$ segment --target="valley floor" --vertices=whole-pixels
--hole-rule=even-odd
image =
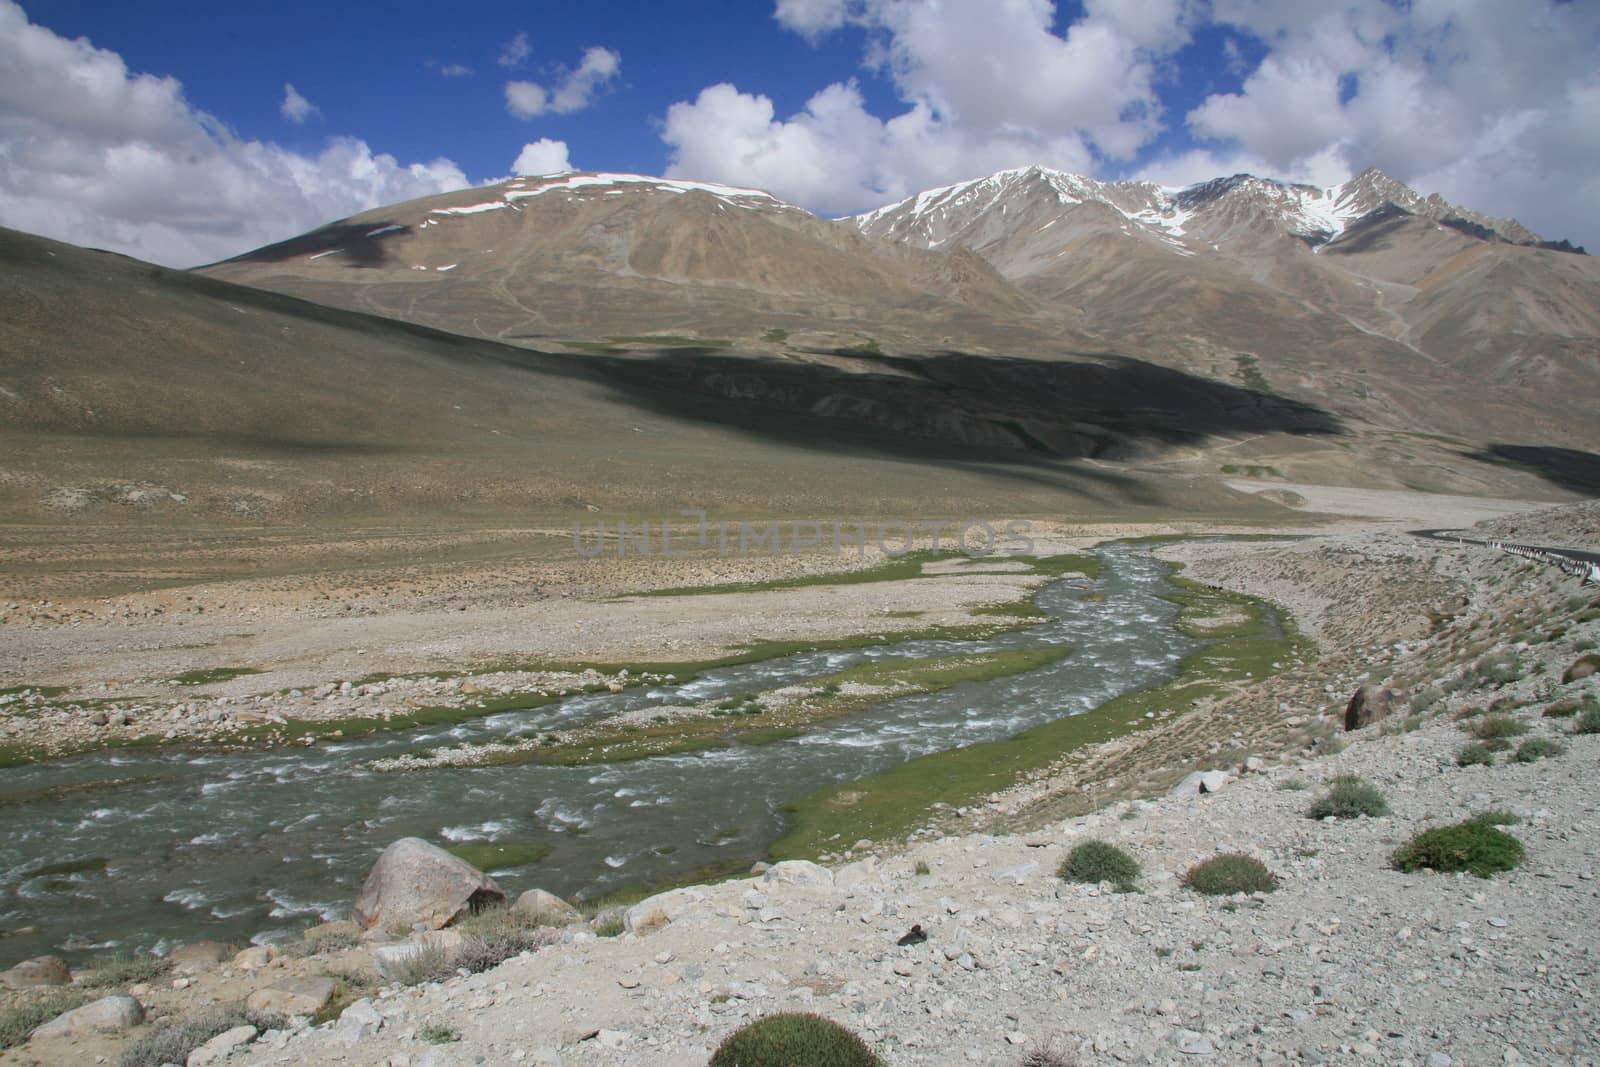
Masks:
[[[471,1064],[698,1064],[739,1023],[785,1008],[822,1012],[865,1035],[892,1064],[1019,1064],[1030,1050],[1052,1047],[1069,1063],[1597,1063],[1596,902],[1600,895],[1600,741],[1542,713],[1554,703],[1600,699],[1600,675],[1564,682],[1562,672],[1600,638],[1597,592],[1515,557],[1405,537],[1407,526],[1446,527],[1483,519],[1482,502],[1455,516],[1420,494],[1398,513],[1386,499],[1383,523],[1345,521],[1291,542],[1181,542],[1160,548],[1193,579],[1273,600],[1320,646],[1316,661],[1232,691],[1160,726],[1078,752],[979,805],[933,812],[907,842],[859,843],[827,859],[834,869],[783,866],[767,875],[674,892],[653,902],[670,920],[657,930],[601,939],[580,926],[557,943],[475,976],[371,994],[383,1026],[354,1044],[344,1023],[270,1034],[229,1063]],[[1498,808],[1514,814],[1528,863],[1493,880],[1392,870],[1388,856],[1413,832]],[[931,621],[958,621],[968,607],[1021,596],[1029,576],[1002,573],[846,586],[831,633],[859,632],[863,612],[927,610]],[[587,625],[604,626],[609,614],[711,601],[693,638],[702,653],[767,630],[785,600],[830,586],[711,596],[570,604]],[[364,950],[331,959],[282,960],[258,977],[228,968],[150,996],[164,1013],[183,1014],[293,971],[371,973]],[[1490,706],[1567,748],[1538,762],[1457,767],[1456,754]],[[1258,857],[1282,879],[1277,892],[1256,897],[1202,898],[1179,884],[1190,864],[1222,850]],[[1088,838],[1117,842],[1144,866],[1138,894],[1063,883],[1054,873],[1069,847]],[[1304,815],[1312,799],[1339,774],[1357,774],[1384,792],[1390,815],[1322,823]],[[1593,505],[1533,515],[1508,502],[1499,530],[1537,531],[1543,543],[1595,544],[1600,530]],[[12,624],[3,632],[43,662],[88,673],[98,634],[72,652],[72,628]],[[1353,688],[1378,681],[1406,691],[1389,722],[1344,736],[1338,720]],[[36,1041],[0,1056],[0,1063],[69,1064],[116,1053],[120,1040]],[[1170,795],[1172,784],[1194,769],[1226,769],[1238,777],[1210,796]],[[179,631],[154,631],[126,662],[188,663],[160,645]],[[466,634],[520,633],[532,620],[479,615]],[[1060,550],[1113,536],[1173,530],[1062,530]],[[925,945],[898,947],[895,940],[915,922],[930,935]],[[354,648],[360,628],[312,630]],[[303,685],[328,676],[330,661],[305,672]],[[224,684],[254,692],[250,676]]]

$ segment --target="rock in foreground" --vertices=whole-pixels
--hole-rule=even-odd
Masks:
[[[417,837],[399,839],[385,849],[366,879],[354,905],[354,919],[365,930],[376,928],[398,932],[408,931],[420,925],[432,929],[440,929],[486,904],[505,901],[505,894],[492,879],[470,864]]]

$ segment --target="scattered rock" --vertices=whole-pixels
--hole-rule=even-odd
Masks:
[[[268,966],[276,956],[276,951],[271,945],[260,945],[246,948],[234,956],[231,965],[236,968],[246,970],[259,970]]]
[[[411,837],[395,841],[383,851],[366,879],[354,905],[354,919],[363,929],[408,930],[419,924],[435,929],[444,927],[487,903],[505,900],[505,894],[492,879],[470,864],[419,838]]]
[[[518,896],[512,906],[513,911],[549,925],[564,925],[581,921],[581,913],[565,900],[542,889],[535,888],[527,891]]]
[[[766,883],[789,885],[814,888],[832,888],[834,884],[834,876],[832,871],[813,862],[801,860],[789,860],[776,863],[761,876]]]
[[[190,1053],[185,1062],[185,1067],[209,1067],[226,1059],[235,1052],[253,1042],[257,1036],[257,1028],[251,1025],[241,1025],[217,1035]]]
[[[383,1018],[369,999],[363,998],[353,1003],[342,1012],[334,1028],[336,1036],[350,1045],[374,1037],[383,1026]]]

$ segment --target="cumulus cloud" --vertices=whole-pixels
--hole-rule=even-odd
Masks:
[[[886,120],[869,113],[855,84],[837,82],[818,91],[799,114],[777,119],[770,99],[727,84],[705,88],[694,102],[677,102],[668,111],[662,136],[673,147],[670,173],[761,186],[828,214],[858,210],[919,189],[1004,167],[1038,163],[1078,170],[1094,170],[1099,160],[1129,160],[1162,130],[1162,108],[1156,86],[1159,63],[1189,40],[1188,0],[1138,0],[1132,3],[1095,2],[1060,34],[1054,28],[1056,9],[1048,0],[779,0],[774,16],[782,26],[812,38],[848,25],[866,31],[869,42],[863,65],[888,74],[906,108]]]
[[[453,78],[471,76],[474,72],[471,67],[458,63],[442,63],[436,60],[430,59],[425,61],[424,65],[427,69],[432,70],[444,77]]]
[[[509,41],[505,44],[500,55],[497,60],[498,65],[508,68],[514,68],[524,63],[531,54],[532,50],[528,34],[524,32],[519,32]]]
[[[333,139],[319,155],[303,155],[273,144],[239,139],[215,118],[188,105],[178,80],[130,72],[118,54],[29,23],[22,9],[10,0],[0,4],[0,145],[0,223],[83,245],[108,248],[164,264],[187,266],[228,256],[299,233],[335,218],[384,204],[466,186],[466,176],[448,159],[406,165],[354,138]]]
[[[280,112],[285,119],[296,124],[303,124],[312,114],[319,114],[320,110],[290,84],[285,82],[285,95],[280,107]]]
[[[563,114],[581,110],[589,106],[595,93],[616,78],[620,72],[621,60],[619,52],[597,45],[586,50],[578,67],[563,74],[549,87],[527,81],[509,81],[505,87],[507,108],[514,116],[525,119],[538,116],[548,111]]]
[[[512,174],[519,176],[552,174],[574,169],[570,162],[568,145],[563,141],[542,138],[538,141],[525,144],[512,165]]]
[[[1541,0],[1515,5],[1418,0],[1402,10],[1379,0],[1345,0],[1307,21],[1296,4],[1274,0],[1215,0],[1214,17],[1232,30],[1259,38],[1269,51],[1236,92],[1214,94],[1186,115],[1188,126],[1198,135],[1279,171],[1305,170],[1313,159],[1336,159],[1349,172],[1374,164],[1425,193],[1434,191],[1475,210],[1517,218],[1539,232],[1594,243],[1600,236],[1592,210],[1600,184],[1593,164],[1600,152],[1600,73],[1592,60],[1600,41],[1600,5]]]

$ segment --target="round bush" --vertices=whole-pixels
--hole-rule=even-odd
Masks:
[[[1480,818],[1449,826],[1422,831],[1396,851],[1392,858],[1393,865],[1401,871],[1410,872],[1425,868],[1444,873],[1467,872],[1486,879],[1496,872],[1513,870],[1525,857],[1524,847],[1518,839]]]
[[[1344,819],[1362,816],[1378,817],[1388,814],[1389,808],[1382,794],[1374,787],[1353,776],[1344,776],[1333,780],[1330,790],[1312,804],[1308,812],[1309,818],[1318,819],[1333,817]]]
[[[1139,864],[1128,853],[1114,845],[1099,841],[1087,841],[1075,846],[1061,864],[1058,874],[1064,881],[1087,884],[1113,883],[1121,892],[1131,892],[1140,873]]]
[[[1591,706],[1585,709],[1578,717],[1571,731],[1576,734],[1593,734],[1600,733],[1600,707]]]
[[[1536,737],[1523,741],[1516,750],[1514,758],[1518,763],[1533,763],[1543,758],[1562,755],[1565,751],[1565,746],[1560,742],[1550,738]]]
[[[1188,869],[1183,879],[1184,886],[1206,895],[1231,895],[1237,893],[1271,892],[1277,888],[1278,879],[1259,861],[1245,854],[1219,854]]]
[[[1493,766],[1495,761],[1493,754],[1486,745],[1479,743],[1472,743],[1462,747],[1457,753],[1456,762],[1458,766],[1465,767],[1477,765]]]
[[[779,1013],[759,1019],[740,1028],[720,1043],[707,1067],[884,1067],[883,1061],[852,1031],[828,1019],[811,1013]]]

